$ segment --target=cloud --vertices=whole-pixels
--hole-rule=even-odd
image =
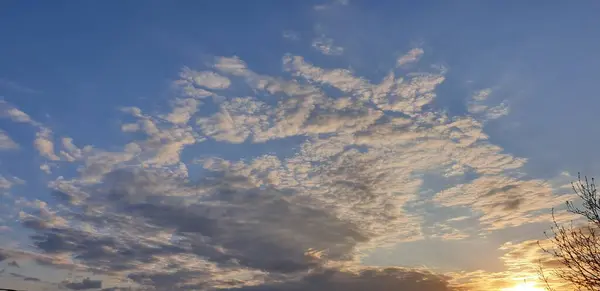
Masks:
[[[485,89],[477,92],[473,95],[471,100],[468,105],[468,111],[473,114],[483,116],[486,120],[490,120],[497,119],[508,114],[509,112],[509,107],[507,102],[505,101],[498,105],[490,107],[486,104],[487,99],[492,93],[492,89]]]
[[[181,73],[180,76],[182,80],[185,80],[198,86],[203,87],[210,89],[224,89],[228,88],[231,84],[229,79],[216,73],[212,72],[199,72],[192,70],[188,68],[184,68]]]
[[[60,151],[60,155],[65,159],[68,161],[72,162],[81,159],[83,154],[82,150],[77,147],[73,142],[73,139],[68,137],[64,137],[61,139],[63,150]]]
[[[34,144],[40,155],[47,158],[47,159],[55,161],[61,159],[54,153],[54,144],[51,138],[53,133],[47,128],[43,128],[36,134],[36,138]]]
[[[547,240],[524,240],[520,241],[511,241],[503,243],[498,249],[503,253],[500,258],[506,269],[502,271],[488,272],[481,270],[471,272],[449,273],[451,277],[450,282],[454,285],[459,285],[468,290],[499,290],[512,288],[517,284],[521,284],[524,280],[535,284],[537,281],[537,288],[543,288],[544,283],[539,282],[539,268],[543,267],[548,275],[556,268],[562,267],[560,263],[542,250],[540,246],[547,247],[551,246],[551,242]],[[569,290],[573,286],[568,286],[565,282],[551,275],[548,282],[554,290]]]
[[[405,66],[405,65],[419,61],[419,60],[424,53],[424,50],[420,48],[413,48],[408,52],[404,55],[398,58],[396,62],[396,66],[399,67]]]
[[[11,276],[23,279],[25,281],[29,281],[38,282],[42,281],[38,278],[25,276],[17,273],[10,273]]]
[[[408,81],[401,77],[397,78],[393,72],[390,72],[384,80],[379,84],[372,84],[367,80],[363,78],[355,77],[351,71],[343,69],[339,69],[327,70],[319,68],[305,61],[303,57],[299,56],[288,56],[284,57],[284,68],[295,76],[304,78],[314,82],[332,86],[345,93],[349,93],[359,100],[364,101],[368,100],[373,102],[380,110],[388,110],[402,112],[409,115],[413,115],[421,111],[422,107],[432,102],[436,96],[434,92],[435,88],[444,81],[443,72],[437,73],[430,73],[408,74]]]
[[[124,131],[140,131],[146,134],[148,139],[130,143],[128,151],[131,155],[128,156],[127,161],[135,156],[142,160],[144,164],[151,166],[170,166],[180,163],[180,154],[184,147],[203,140],[196,135],[192,127],[187,124],[195,113],[200,102],[192,98],[176,99],[171,105],[172,111],[167,114],[163,114],[156,117],[143,114],[141,110],[137,109],[131,114],[139,119],[134,125],[128,124]]]
[[[183,185],[174,178],[164,177],[155,173],[139,171],[116,171],[107,175],[104,182],[109,187],[106,193],[94,193],[86,204],[90,210],[101,206],[104,210],[103,216],[113,221],[110,227],[119,227],[124,233],[109,237],[93,232],[61,226],[43,226],[28,224],[24,225],[40,232],[32,237],[38,249],[50,254],[70,253],[94,268],[108,272],[124,271],[139,272],[143,269],[138,265],[148,258],[147,265],[162,257],[168,259],[178,256],[193,261],[208,260],[220,268],[246,268],[286,273],[304,270],[318,263],[305,254],[310,248],[327,249],[328,258],[334,260],[348,260],[353,247],[357,242],[366,240],[352,225],[334,218],[315,206],[298,204],[292,197],[273,190],[259,190],[248,184],[243,177],[221,177],[196,187]],[[152,242],[151,228],[172,230],[171,241],[175,237],[182,243],[176,244],[159,240]],[[210,271],[198,266],[185,267],[185,260],[173,267],[199,276]],[[79,216],[78,220],[89,223],[95,228],[106,228],[93,216]],[[131,221],[119,217],[120,213],[128,213],[137,219]],[[195,202],[200,195],[206,198]],[[132,234],[142,235],[135,239]]]
[[[5,131],[0,129],[0,150],[11,150],[18,149],[19,147],[19,145],[10,138]]]
[[[30,118],[30,116],[3,100],[0,100],[0,117],[11,119],[12,121],[22,123],[28,123],[32,125],[37,126],[40,124]]]
[[[287,30],[282,33],[282,37],[289,40],[293,41],[297,41],[300,40],[300,36],[296,32],[289,30]]]
[[[342,69],[327,70],[316,67],[305,61],[304,57],[298,56],[286,55],[283,60],[284,68],[298,77],[302,77],[316,82],[330,85],[345,93],[349,93],[351,92],[359,94],[367,91],[370,86],[367,80],[353,76],[352,72],[348,70]]]
[[[235,98],[230,101],[226,101],[221,104],[221,108],[219,112],[210,117],[197,119],[197,123],[206,135],[211,137],[218,141],[227,141],[233,143],[240,143],[245,141],[252,133],[264,131],[269,126],[268,121],[268,117],[264,116],[268,108],[264,103],[248,98]]]
[[[41,155],[57,163],[72,163],[77,170],[48,182],[52,201],[19,201],[25,206],[18,217],[23,226],[32,232],[30,239],[35,251],[27,254],[41,264],[100,274],[122,282],[130,280],[144,290],[381,290],[452,290],[451,279],[419,270],[370,268],[360,265],[361,258],[371,250],[425,238],[462,239],[467,235],[452,223],[469,221],[461,217],[440,222],[431,235],[424,215],[409,206],[428,203],[441,208],[465,208],[477,214],[477,230],[495,230],[549,219],[539,212],[565,199],[554,194],[555,186],[549,181],[516,178],[527,160],[508,153],[490,141],[483,124],[497,113],[488,107],[473,107],[467,116],[453,116],[431,109],[439,85],[445,82],[445,70],[404,73],[393,65],[382,80],[370,80],[348,69],[320,67],[301,56],[283,55],[281,76],[260,75],[238,56],[215,58],[209,72],[183,68],[179,79],[173,83],[175,97],[157,113],[131,106],[120,109],[128,121],[120,125],[128,140],[124,145],[103,149],[64,137],[55,146],[51,130],[36,123],[24,113],[4,113],[14,121],[28,122],[38,127],[36,145]],[[298,149],[289,155],[266,154],[233,161],[213,156],[199,158],[195,176],[188,173],[189,162],[182,158],[183,150],[211,138],[218,147],[228,142],[243,151],[246,142],[263,143],[295,137]],[[424,176],[433,172],[448,180],[469,173],[476,178],[438,192],[432,200],[423,200]],[[397,61],[402,66],[419,60],[422,50],[414,49]],[[79,282],[65,282],[73,290],[101,282],[89,279]],[[240,97],[226,88],[248,87],[255,94]],[[484,92],[471,98],[479,106],[488,99]],[[63,174],[57,166],[53,172]]]
[[[233,291],[317,291],[321,290],[342,291],[366,291],[370,290],[387,291],[449,291],[458,289],[450,286],[445,277],[426,272],[396,268],[387,268],[385,269],[363,269],[357,272],[334,270],[325,270],[308,275],[297,281],[281,283],[266,284],[258,286],[237,288],[226,290]]]
[[[11,177],[7,178],[0,175],[0,189],[2,189],[7,190],[11,188],[15,185],[20,185],[25,184],[25,181],[22,180],[16,177]]]
[[[345,6],[349,4],[349,0],[332,0],[334,1],[329,1],[329,3],[317,5],[314,5],[313,8],[316,11],[323,11],[337,7],[341,6]]]
[[[42,125],[41,123],[34,120],[29,115],[3,100],[0,100],[0,117],[8,118],[14,122],[29,124],[37,129],[36,137],[33,143],[40,155],[50,160],[55,161],[60,160],[60,156],[56,155],[52,134],[53,134],[51,129]]]
[[[522,180],[501,176],[483,176],[468,184],[463,184],[441,191],[433,200],[445,206],[461,206],[468,205],[474,210],[481,214],[479,220],[486,228],[495,229],[542,221],[549,221],[550,209],[563,203],[568,198],[553,195],[553,186],[546,181],[536,180]],[[545,210],[544,215],[540,215],[539,210]]]
[[[102,281],[100,280],[93,280],[89,278],[86,278],[82,280],[84,281],[78,282],[64,282],[62,283],[66,288],[74,290],[78,290],[95,289],[102,288]]]
[[[44,173],[49,174],[53,173],[52,172],[51,167],[49,164],[43,164],[39,167]]]
[[[172,112],[165,116],[163,116],[166,120],[174,124],[187,124],[193,115],[197,112],[200,102],[195,99],[189,98],[184,99],[179,99],[175,101],[174,107]]]
[[[314,39],[312,43],[312,47],[325,55],[339,55],[343,54],[344,50],[343,47],[337,46],[335,46],[332,39],[325,36],[321,36],[319,37]]]
[[[21,84],[14,81],[3,78],[0,78],[0,88],[6,88],[12,91],[20,93],[31,94],[35,94],[42,93],[39,91]]]
[[[224,73],[231,74],[237,76],[241,76],[247,73],[247,67],[246,63],[237,56],[231,57],[218,57],[215,62],[214,67],[218,70]]]

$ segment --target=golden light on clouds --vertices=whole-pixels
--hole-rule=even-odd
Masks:
[[[546,289],[539,287],[535,286],[538,285],[534,282],[522,282],[524,283],[517,284],[517,285],[513,287],[507,288],[502,289],[502,291],[542,291]]]

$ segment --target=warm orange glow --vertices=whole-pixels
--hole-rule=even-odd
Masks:
[[[510,288],[505,288],[501,290],[504,291],[542,291],[546,289],[540,287],[536,287],[536,284],[533,282],[524,282],[526,283],[522,283]]]

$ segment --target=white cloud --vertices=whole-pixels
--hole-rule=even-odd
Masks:
[[[326,70],[316,67],[311,64],[306,62],[302,56],[293,56],[289,55],[284,57],[283,62],[285,69],[291,72],[296,76],[305,78],[323,84],[328,84],[346,93],[350,93],[351,92],[359,94],[368,90],[370,86],[367,80],[356,77],[348,70],[342,69]]]
[[[509,112],[509,107],[507,102],[505,101],[498,105],[490,107],[486,104],[488,99],[492,93],[492,89],[485,89],[479,91],[474,94],[468,104],[468,111],[472,114],[482,116],[487,120],[497,119],[508,114]]]
[[[179,99],[175,101],[174,107],[172,112],[167,115],[161,117],[172,123],[177,124],[187,124],[193,115],[197,112],[200,101],[192,98],[187,98],[183,99]]]
[[[12,150],[17,149],[20,147],[19,146],[4,130],[0,129],[0,150]]]
[[[344,50],[343,47],[338,46],[334,45],[333,41],[334,40],[325,36],[321,36],[319,37],[314,39],[312,43],[312,47],[324,54],[327,55],[339,55],[343,54]]]
[[[221,72],[238,76],[243,75],[247,72],[247,67],[246,63],[236,56],[232,57],[221,57],[217,58],[214,67]]]
[[[401,67],[411,63],[418,62],[421,57],[424,53],[424,50],[420,48],[413,48],[408,52],[404,55],[398,58],[396,62],[396,67]]]
[[[504,102],[499,105],[489,108],[486,113],[485,117],[488,119],[497,119],[501,117],[509,114],[509,108],[508,103]]]
[[[135,156],[144,164],[148,166],[171,166],[180,164],[180,154],[184,147],[202,141],[202,138],[198,137],[193,128],[188,124],[195,113],[196,113],[201,102],[193,98],[180,98],[175,100],[170,104],[171,112],[154,116],[144,114],[140,109],[130,110],[126,111],[138,119],[136,123],[124,124],[121,129],[125,132],[131,132],[140,131],[144,132],[148,137],[144,140],[140,140],[130,143],[131,148],[135,150],[129,152],[128,158],[119,162],[127,162]]]
[[[29,115],[20,110],[3,100],[0,100],[0,117],[7,118],[8,118],[15,122],[26,123],[28,123],[35,126],[39,126],[39,123],[38,123],[32,119]]]
[[[50,129],[46,128],[41,128],[39,132],[36,134],[36,138],[34,142],[34,146],[38,151],[40,155],[48,159],[55,161],[61,159],[54,153],[54,144],[52,140],[52,133]]]
[[[204,87],[210,89],[224,89],[228,88],[231,84],[229,79],[216,73],[204,71],[205,72],[199,72],[192,70],[188,68],[184,68],[180,75],[183,80],[187,80],[198,86]]]
[[[43,172],[47,174],[51,174],[52,172],[51,168],[49,164],[44,164],[40,165],[40,170],[44,171]]]
[[[231,101],[227,101],[221,104],[220,112],[215,114],[211,117],[207,118],[200,118],[196,121],[201,127],[206,135],[211,137],[218,141],[228,141],[234,143],[240,143],[244,141],[254,132],[258,132],[264,130],[267,126],[268,119],[265,115],[267,107],[264,103],[248,98],[235,98]]]
[[[64,137],[61,141],[62,143],[62,147],[65,149],[60,151],[60,155],[66,160],[70,162],[77,161],[75,160],[80,160],[83,156],[83,151],[76,146],[73,142],[73,139],[68,137]]]
[[[140,147],[135,143],[128,143],[121,152],[112,152],[101,150],[96,150],[89,148],[82,159],[83,163],[79,170],[81,174],[80,181],[84,184],[94,184],[100,182],[104,175],[121,166],[135,158],[141,151]]]

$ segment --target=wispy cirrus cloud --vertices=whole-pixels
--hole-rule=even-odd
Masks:
[[[0,88],[8,89],[8,90],[19,93],[32,94],[37,94],[42,92],[40,91],[35,89],[24,85],[15,81],[4,78],[0,78]]]

